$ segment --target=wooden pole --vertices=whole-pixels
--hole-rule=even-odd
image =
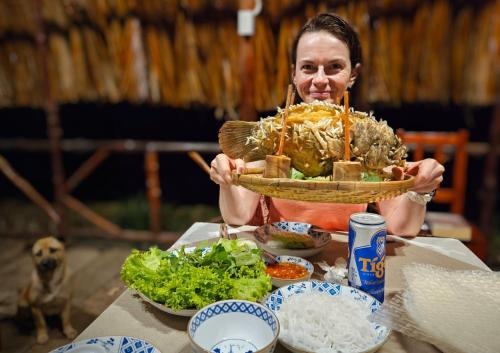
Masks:
[[[344,93],[344,130],[345,144],[344,149],[345,147],[344,157],[345,161],[350,161],[350,130],[349,109],[349,94],[346,90]]]
[[[192,151],[186,152],[190,158],[208,174],[210,175],[210,167],[197,151]]]
[[[482,202],[481,201],[480,224],[481,229],[490,241],[493,225],[493,212],[495,208],[495,205],[498,200],[498,177],[497,173],[498,165],[498,150],[500,146],[500,93],[497,94],[495,107],[493,113],[493,118],[490,129],[490,141],[489,150],[486,157],[484,170],[483,185],[481,196]],[[500,74],[496,75],[500,78]]]
[[[255,67],[254,40],[252,36],[240,36],[239,43],[239,53],[240,75],[241,88],[240,95],[240,120],[251,121],[257,121],[257,112],[255,106],[255,94],[254,90],[255,72]],[[242,10],[253,9],[255,5],[253,0],[239,0],[239,8]]]
[[[153,150],[146,152],[145,157],[146,186],[146,191],[149,205],[150,227],[151,232],[155,233],[159,233],[161,229],[160,220],[161,196],[161,190],[159,176],[159,168],[158,153]]]
[[[73,173],[67,180],[65,184],[65,189],[68,194],[75,188],[87,177],[110,155],[110,151],[104,148],[100,148]]]
[[[93,224],[107,233],[115,237],[122,237],[123,231],[120,227],[109,221],[92,210],[86,206],[81,202],[75,198],[66,194],[62,200],[66,206],[74,211]]]
[[[50,88],[49,61],[47,50],[47,38],[42,16],[43,6],[43,0],[37,0],[35,3],[36,8],[35,15],[35,22],[37,26],[36,39],[37,48],[42,62],[42,78],[44,90],[45,100],[44,108],[47,122],[47,130],[50,146],[52,170],[53,174],[52,178],[54,189],[55,208],[60,218],[58,225],[58,236],[65,236],[65,232],[67,227],[63,199],[65,195],[64,176],[64,172],[60,142],[62,134],[62,130],[60,124],[58,107],[51,94]]]
[[[52,206],[27,180],[23,178],[15,171],[4,157],[0,155],[0,169],[11,182],[21,190],[28,198],[42,209],[49,217],[54,223],[58,224],[60,220],[59,216],[55,210]]]
[[[292,84],[289,84],[288,87],[286,101],[285,110],[282,116],[282,128],[280,136],[279,146],[277,154],[280,157],[283,153],[284,144],[286,132],[286,122],[288,117],[289,109],[290,104],[292,103],[295,97]]]

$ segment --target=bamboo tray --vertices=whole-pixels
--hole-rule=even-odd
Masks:
[[[374,202],[391,199],[404,193],[414,185],[414,177],[406,174],[403,181],[370,182],[344,181],[322,181],[300,180],[285,178],[262,178],[262,171],[248,171],[242,174],[233,172],[232,177],[234,183],[242,186],[250,190],[264,195],[278,198],[305,201],[336,203],[344,203],[357,204]]]

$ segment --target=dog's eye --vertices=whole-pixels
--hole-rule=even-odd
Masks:
[[[57,252],[58,250],[58,249],[53,247],[49,247],[49,251],[51,254]]]
[[[42,250],[38,250],[35,254],[35,256],[39,257],[40,256],[42,255]]]

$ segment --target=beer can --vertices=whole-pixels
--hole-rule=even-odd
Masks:
[[[385,270],[385,247],[387,230],[385,221],[383,217],[377,214],[369,213],[355,213],[350,216],[349,226],[348,253],[348,285],[357,288],[371,295],[381,302],[385,301],[384,300]]]

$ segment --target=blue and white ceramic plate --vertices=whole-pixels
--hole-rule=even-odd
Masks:
[[[294,222],[282,221],[269,224],[265,224],[257,228],[254,232],[255,237],[257,241],[257,245],[261,248],[276,256],[281,255],[287,255],[305,258],[310,257],[319,253],[329,244],[332,239],[330,233],[326,231],[320,231],[318,227],[308,223],[300,222]],[[307,236],[314,240],[314,247],[306,248],[292,248],[284,246],[282,242],[270,240],[266,242],[262,240],[269,237],[274,233],[281,233],[295,233]]]
[[[281,305],[293,296],[301,295],[305,293],[316,292],[323,293],[332,297],[341,296],[355,302],[365,308],[368,316],[380,308],[381,304],[377,299],[366,293],[357,289],[351,287],[333,283],[321,281],[303,281],[279,288],[269,295],[264,304],[275,313],[279,312]],[[383,345],[388,338],[391,330],[384,326],[376,323],[371,324],[376,333],[376,338],[370,348],[361,353],[375,352]],[[280,342],[289,350],[296,353],[302,353],[305,352],[293,346],[279,338]]]
[[[106,337],[100,337],[69,343],[50,352],[51,353],[161,353],[158,349],[151,344],[143,340],[137,338],[120,336],[108,336]]]

